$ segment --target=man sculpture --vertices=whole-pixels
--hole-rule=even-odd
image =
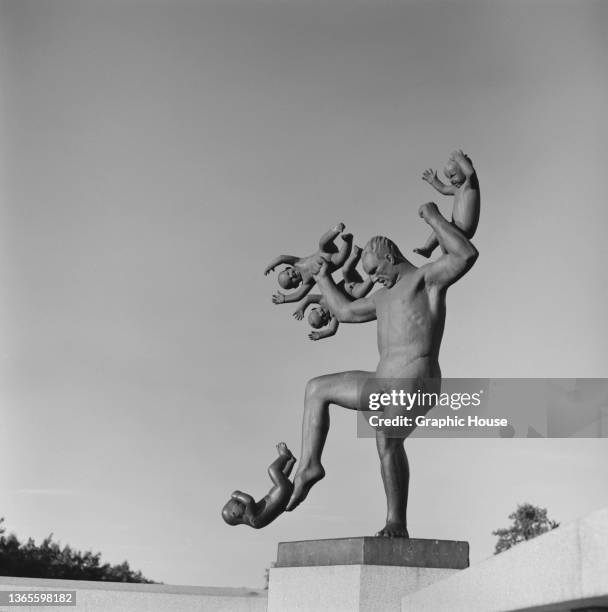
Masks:
[[[305,499],[311,487],[325,476],[321,457],[329,426],[329,405],[334,404],[353,410],[368,410],[363,391],[370,379],[399,379],[411,386],[404,391],[439,392],[441,376],[438,357],[445,322],[447,288],[459,279],[472,267],[479,254],[462,231],[443,217],[434,202],[420,206],[419,214],[432,229],[443,251],[438,259],[418,268],[408,261],[392,241],[384,237],[374,237],[366,245],[361,258],[364,271],[383,288],[369,296],[351,301],[336,287],[324,259],[320,256],[313,267],[313,275],[331,311],[340,322],[359,323],[377,320],[379,359],[376,372],[352,371],[320,376],[309,381],[306,388],[302,433],[301,459],[294,481],[294,490],[286,509],[293,510]],[[376,535],[390,537],[409,537],[406,518],[409,478],[409,467],[403,443],[409,432],[395,436],[391,431],[376,429],[376,438],[383,482],[387,499],[386,525]],[[400,416],[404,408],[399,406],[386,406],[384,417]]]

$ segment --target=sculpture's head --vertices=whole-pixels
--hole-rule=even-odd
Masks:
[[[230,499],[225,505],[222,510],[222,517],[227,524],[234,526],[242,523],[242,518],[244,514],[245,510],[245,505],[241,502],[235,499]]]
[[[462,169],[458,163],[454,159],[450,158],[443,171],[445,176],[453,186],[459,186],[463,184],[466,178]]]
[[[326,308],[318,307],[311,310],[308,317],[308,321],[311,326],[316,329],[322,328],[328,324],[331,318],[330,312]]]
[[[302,281],[301,273],[295,268],[291,266],[288,266],[280,272],[278,276],[278,282],[280,286],[284,289],[294,289],[298,287]]]
[[[383,236],[375,236],[369,240],[364,249],[361,259],[362,265],[365,273],[369,275],[373,282],[381,284],[386,288],[391,288],[398,281],[400,271],[399,264],[407,261],[395,243],[388,238]]]

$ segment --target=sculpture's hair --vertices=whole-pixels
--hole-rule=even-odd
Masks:
[[[318,329],[324,326],[324,318],[322,313],[319,308],[314,308],[316,309],[311,310],[308,317],[308,322],[313,328]]]
[[[392,256],[396,263],[406,261],[406,259],[394,242],[388,238],[383,236],[374,236],[366,244],[365,249],[370,251],[379,257],[383,257],[389,254]]]

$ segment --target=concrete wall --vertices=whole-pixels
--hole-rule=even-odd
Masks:
[[[520,545],[402,599],[402,612],[480,612],[530,610],[552,612],[608,606],[608,509],[604,509]]]
[[[268,612],[399,612],[402,597],[406,594],[416,591],[462,570],[443,568],[432,568],[368,565],[343,565],[271,568],[268,602]]]
[[[120,583],[0,577],[0,591],[17,590],[59,590],[76,591],[76,607],[60,607],[44,608],[37,606],[0,607],[0,609],[36,612],[46,609],[87,612],[265,612],[267,607],[266,591],[257,590],[204,587],[176,586]]]

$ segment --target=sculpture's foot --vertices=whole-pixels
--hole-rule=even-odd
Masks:
[[[376,532],[376,537],[396,537],[409,538],[409,534],[406,525],[402,523],[395,523],[387,522],[386,526],[377,533]]]
[[[432,250],[427,249],[423,248],[417,248],[412,250],[414,251],[414,252],[426,258],[429,258],[432,253]]]
[[[284,442],[280,442],[277,446],[277,450],[279,455],[283,456],[287,456],[292,458],[294,457],[292,453],[285,443]]]
[[[342,233],[341,235],[341,239],[346,242],[351,242],[353,239],[353,234],[351,233]]]
[[[306,498],[312,486],[325,477],[325,469],[319,464],[317,465],[308,467],[299,470],[294,479],[294,490],[285,511],[292,511]]]

